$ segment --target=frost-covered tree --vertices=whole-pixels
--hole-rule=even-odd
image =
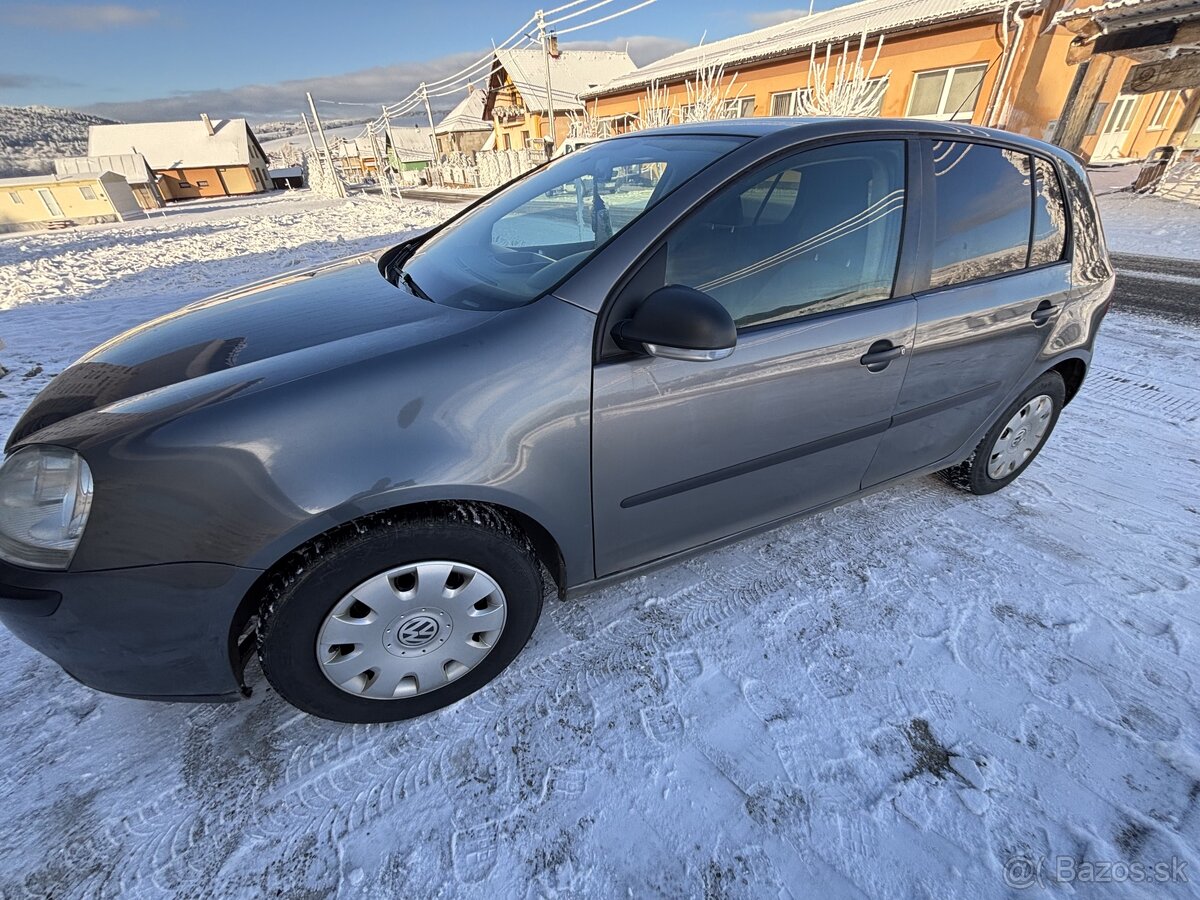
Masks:
[[[708,121],[736,117],[736,108],[733,101],[740,99],[744,85],[734,94],[738,73],[734,74],[727,84],[722,86],[725,74],[724,64],[710,66],[702,56],[693,78],[686,81],[687,105],[681,111],[681,120],[685,123]]]
[[[831,63],[832,45],[826,44],[823,62],[818,62],[815,44],[811,49],[806,88],[797,91],[796,113],[805,116],[840,116],[865,117],[877,115],[890,78],[890,70],[882,76],[875,76],[874,71],[884,39],[880,34],[870,64],[864,67],[863,58],[867,43],[867,33],[863,31],[852,63],[850,41],[845,41],[835,65]]]
[[[333,197],[338,196],[337,187],[330,174],[328,164],[318,157],[317,153],[310,150],[304,153],[305,178],[308,185],[313,192],[322,196]]]
[[[679,112],[678,108],[673,105],[670,96],[669,90],[656,79],[651,84],[645,91],[645,96],[638,99],[638,114],[636,120],[636,126],[638,130],[664,127],[673,123]]]

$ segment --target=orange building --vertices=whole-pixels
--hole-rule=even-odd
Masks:
[[[205,114],[199,120],[134,124],[94,125],[89,128],[88,157],[95,157],[124,154],[141,154],[157,178],[157,189],[165,200],[187,199],[257,193],[271,189],[266,156],[245,119],[212,120]]]
[[[697,83],[697,71],[721,69],[720,87],[727,117],[798,114],[798,98],[808,90],[811,63],[824,66],[827,47],[832,51],[825,81],[830,82],[843,53],[851,64],[857,57],[879,86],[875,115],[958,121],[1004,129],[1053,140],[1069,96],[1077,86],[1077,68],[1069,58],[1075,35],[1056,21],[1064,5],[1062,0],[864,0],[676,53],[583,93],[588,112],[619,133],[654,108],[667,111],[675,122],[686,117],[689,103],[688,82]],[[1103,158],[1144,156],[1177,128],[1190,105],[1179,91],[1155,92],[1120,100],[1121,84],[1133,62],[1117,60],[1103,86],[1102,107],[1076,149]],[[860,37],[867,35],[859,57]]]

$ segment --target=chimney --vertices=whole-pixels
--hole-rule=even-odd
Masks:
[[[200,117],[206,128],[209,135],[212,136],[216,134],[209,116],[205,113],[201,113]]]
[[[550,34],[548,37],[548,53],[551,58],[558,58],[560,55],[560,51],[558,43],[558,39],[556,34]]]

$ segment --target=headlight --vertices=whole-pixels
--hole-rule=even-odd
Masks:
[[[66,569],[79,543],[90,509],[93,492],[91,473],[85,461],[76,453],[65,448],[35,445],[22,448],[8,457],[0,468],[0,557],[14,564],[43,569]]]

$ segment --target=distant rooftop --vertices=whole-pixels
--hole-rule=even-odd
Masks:
[[[557,57],[552,57],[550,62],[551,84],[556,110],[581,109],[579,97],[584,94],[634,71],[635,65],[627,53],[622,51],[580,50],[562,50]],[[525,108],[532,112],[546,111],[548,107],[545,83],[545,58],[541,49],[497,50],[497,58],[521,95]]]
[[[252,158],[251,147],[258,144],[245,119],[211,119],[214,134],[210,135],[206,123],[200,119],[184,121],[90,126],[87,152],[89,157],[131,154],[142,154],[153,170],[222,166],[249,166]]]
[[[485,90],[476,89],[471,91],[437,125],[436,132],[440,134],[482,131],[492,131],[493,125],[484,119],[484,109],[487,95]]]
[[[822,49],[828,42],[855,41],[865,32],[871,38],[916,27],[986,15],[997,15],[1014,5],[1013,0],[861,0],[853,3],[684,50],[630,72],[620,74],[598,88],[582,92],[582,96],[591,97],[648,86],[655,81],[676,81],[692,75],[700,67],[725,65],[730,76],[737,66],[807,52],[812,45]],[[1040,7],[1042,0],[1016,0],[1023,9]]]
[[[92,157],[68,157],[56,159],[54,163],[56,173],[63,176],[68,175],[109,171],[123,176],[131,184],[155,183],[156,179],[142,154],[118,154]]]

